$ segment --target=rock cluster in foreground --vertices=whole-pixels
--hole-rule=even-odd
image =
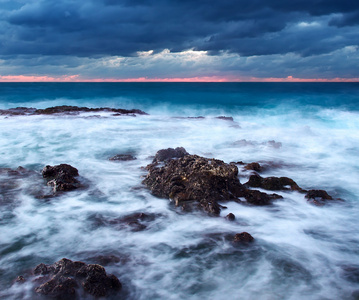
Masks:
[[[35,280],[36,282],[40,282],[41,284],[35,288],[35,292],[44,295],[59,299],[76,299],[79,294],[88,294],[97,297],[104,297],[121,289],[122,285],[116,276],[107,274],[105,270],[101,265],[93,264],[88,264],[78,261],[74,261],[64,258],[51,265],[39,264],[33,271],[33,275],[38,276]],[[19,282],[23,282],[27,280],[22,276],[19,276],[17,280]]]
[[[182,148],[170,149],[158,151],[152,163],[146,167],[149,172],[143,182],[151,191],[153,195],[160,197],[173,199],[177,205],[181,205],[189,201],[196,201],[201,209],[213,215],[219,215],[221,208],[217,201],[238,200],[238,197],[244,197],[250,203],[256,205],[264,205],[269,204],[271,200],[281,198],[281,196],[274,194],[268,194],[255,190],[250,190],[241,184],[238,178],[238,167],[232,164],[227,164],[220,160],[206,158],[196,155],[190,155]],[[158,163],[164,162],[163,167]]]
[[[248,182],[242,186],[238,178],[238,167],[234,164],[227,164],[220,160],[206,158],[196,155],[191,155],[183,148],[169,149],[158,150],[152,163],[145,167],[149,172],[143,182],[151,191],[152,194],[158,197],[174,199],[176,205],[184,206],[188,203],[195,201],[198,207],[207,212],[213,215],[219,215],[221,208],[217,201],[230,201],[228,200],[241,201],[237,198],[244,197],[248,203],[255,205],[266,205],[270,204],[272,200],[282,198],[282,196],[275,194],[269,194],[249,188],[255,187],[275,191],[279,191],[294,190],[299,192],[306,193],[307,200],[319,201],[332,199],[325,191],[319,190],[313,190],[307,191],[299,187],[292,179],[285,177],[272,177],[264,178],[257,174],[251,175]],[[260,170],[260,164],[252,165],[252,168]]]

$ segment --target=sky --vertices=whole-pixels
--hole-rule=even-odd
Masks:
[[[359,81],[359,0],[158,0],[0,0],[0,81],[217,81]]]

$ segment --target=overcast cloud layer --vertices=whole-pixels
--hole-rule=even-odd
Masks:
[[[79,79],[108,78],[118,79],[143,77],[152,78],[223,77],[235,79],[276,77],[283,78],[290,76],[297,78],[359,78],[359,1],[337,0],[271,0],[223,0],[219,1],[193,0],[61,0],[0,0],[0,76],[33,75],[57,77],[76,75]]]

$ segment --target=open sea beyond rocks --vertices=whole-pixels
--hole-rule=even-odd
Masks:
[[[0,299],[97,299],[346,299],[359,299],[359,83],[0,83]],[[61,289],[66,288],[65,297],[47,281],[66,263],[75,268],[64,273]],[[172,148],[172,158],[159,157],[158,150]],[[200,168],[210,181],[198,179]],[[62,111],[43,110],[62,105]],[[109,291],[97,284],[100,277]],[[231,178],[222,182],[222,174],[230,174]],[[193,188],[186,185],[190,180],[197,180]],[[162,190],[162,183],[171,185]],[[331,199],[322,196],[325,190]]]

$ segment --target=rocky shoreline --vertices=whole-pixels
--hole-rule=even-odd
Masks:
[[[221,212],[225,208],[224,203],[231,201],[244,205],[259,206],[270,205],[275,201],[282,201],[283,197],[277,193],[281,191],[301,193],[307,202],[314,205],[321,206],[334,199],[326,191],[317,189],[306,190],[300,187],[293,179],[286,177],[264,177],[260,175],[265,167],[257,162],[248,163],[238,162],[226,163],[219,159],[203,157],[195,154],[190,154],[182,147],[158,150],[151,163],[142,168],[148,172],[142,182],[151,194],[157,197],[168,199],[183,212],[201,212],[204,216],[219,217]],[[87,264],[81,261],[74,261],[64,258],[51,265],[41,263],[32,270],[25,276],[21,275],[14,281],[18,284],[30,281],[35,286],[34,291],[39,294],[56,299],[73,299],[90,295],[96,297],[105,297],[121,292],[122,284],[115,275],[108,275],[104,267],[99,264]],[[0,187],[2,194],[0,205],[5,206],[14,206],[15,196],[21,189],[38,199],[50,199],[78,189],[84,189],[88,187],[84,182],[91,178],[83,178],[75,167],[67,164],[61,164],[53,166],[46,165],[40,173],[20,167],[16,169],[0,168]],[[71,115],[86,112],[109,112],[116,116],[121,115],[133,116],[147,114],[142,111],[105,108],[92,108],[69,106],[58,106],[45,109],[23,108],[17,108],[6,110],[0,110],[0,115],[12,116],[23,115],[51,115],[56,114]],[[93,222],[100,226],[114,226],[120,230],[126,229],[132,232],[145,231],[160,215],[144,212],[138,212],[109,220],[100,215],[93,216]],[[219,233],[219,236],[232,243],[233,247],[240,245],[247,247],[250,243],[255,242],[255,238],[245,231],[237,233]],[[137,159],[134,155],[124,153],[110,157],[109,161],[120,163]],[[241,183],[239,179],[239,175],[241,168],[250,174],[247,182]],[[234,222],[237,216],[230,212],[225,216],[224,221]],[[25,177],[33,183],[24,187],[22,181]],[[218,117],[218,119],[233,122],[231,117]]]
[[[182,147],[159,150],[154,157],[152,162],[144,168],[149,172],[142,182],[155,197],[171,199],[182,211],[202,211],[209,215],[218,217],[223,207],[219,202],[233,201],[246,205],[269,205],[275,200],[284,198],[276,193],[268,194],[252,188],[276,191],[293,191],[305,194],[304,198],[316,205],[322,205],[333,199],[325,190],[305,190],[299,187],[295,181],[286,177],[261,177],[258,173],[263,169],[259,163],[228,163],[212,158],[207,158],[196,155],[191,155]],[[64,258],[51,265],[41,264],[37,266],[26,276],[20,275],[15,281],[17,285],[31,280],[35,286],[35,292],[52,298],[63,299],[75,299],[80,295],[88,294],[97,297],[105,297],[121,291],[122,284],[115,275],[107,275],[103,266],[96,264],[89,264]],[[78,170],[67,163],[53,166],[46,165],[41,172],[45,185],[51,188],[51,193],[45,195],[41,188],[37,188],[37,199],[54,197],[79,188],[84,188]],[[142,212],[132,214],[121,218],[110,220],[97,216],[95,220],[99,225],[114,226],[120,228],[128,228],[133,232],[146,230],[147,226],[159,216]],[[19,187],[16,182],[16,178],[36,178],[36,173],[20,167],[15,170],[4,168],[0,169],[0,175],[6,175],[7,179],[12,178],[12,185],[5,186],[6,181],[1,180],[1,188],[8,192]],[[235,234],[225,233],[219,234],[235,246],[239,244],[246,245],[256,240],[248,231]],[[246,170],[252,171],[248,181],[242,185],[239,180],[239,171],[237,165],[241,165]],[[135,159],[134,157],[119,154],[112,160],[125,161]],[[235,214],[228,213],[225,219],[230,222],[235,220]],[[33,183],[39,184],[38,177]]]

